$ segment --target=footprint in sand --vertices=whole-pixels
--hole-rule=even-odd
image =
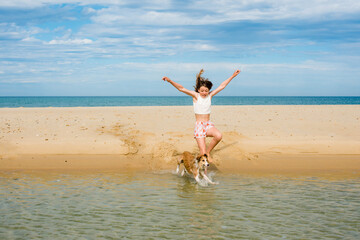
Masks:
[[[258,155],[257,154],[245,153],[244,152],[243,157],[248,160],[249,160],[249,161],[258,159]]]

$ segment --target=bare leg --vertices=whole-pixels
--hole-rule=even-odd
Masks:
[[[205,137],[203,138],[196,138],[197,143],[199,148],[200,154],[202,155],[206,153],[206,144]]]
[[[202,155],[206,153],[206,145],[205,138],[196,138],[197,143],[199,148],[200,154]]]
[[[208,159],[211,164],[212,162],[212,160],[210,156],[211,151],[212,151],[217,144],[221,141],[222,137],[222,135],[220,131],[214,127],[211,127],[207,132],[207,137],[213,137],[210,143],[206,149],[206,153],[209,157]]]

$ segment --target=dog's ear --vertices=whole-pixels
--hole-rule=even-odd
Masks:
[[[201,161],[200,160],[202,156],[203,155],[198,155],[196,158],[197,161]]]
[[[208,155],[206,154],[203,155],[207,158],[208,158]]]

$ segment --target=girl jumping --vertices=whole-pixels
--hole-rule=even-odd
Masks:
[[[207,154],[209,162],[212,163],[212,160],[210,156],[210,153],[214,148],[222,139],[222,134],[214,125],[210,120],[211,106],[211,99],[228,85],[232,79],[236,77],[240,72],[240,70],[236,70],[231,77],[226,80],[217,88],[213,91],[210,91],[212,87],[212,82],[207,79],[201,76],[204,71],[202,68],[199,73],[196,77],[196,82],[195,91],[188,90],[181,85],[173,81],[166,76],[161,79],[170,83],[178,90],[192,97],[196,121],[195,125],[194,136],[196,140],[201,154]],[[206,147],[205,137],[212,137],[210,144]]]

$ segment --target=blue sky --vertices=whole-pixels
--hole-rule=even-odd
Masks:
[[[130,95],[161,96],[182,95],[171,86],[160,79],[165,75],[191,89],[194,84],[196,74],[201,68],[205,68],[205,74],[216,86],[231,75],[238,68],[243,71],[220,95],[231,96],[360,96],[360,2],[356,0],[317,0],[272,1],[266,0],[243,1],[215,0],[185,1],[157,0],[141,1],[119,0],[0,0],[0,96],[69,96],[97,95],[126,96]]]

